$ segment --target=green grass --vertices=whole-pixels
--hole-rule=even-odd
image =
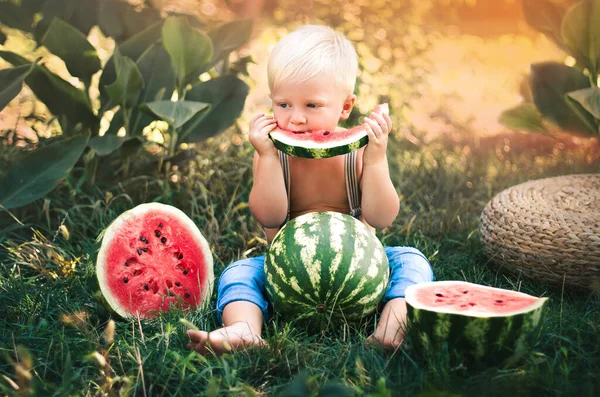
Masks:
[[[191,216],[206,236],[214,254],[216,276],[232,261],[264,252],[266,246],[261,230],[246,206],[251,183],[251,149],[248,143],[221,148],[232,137],[226,134],[191,153],[191,163],[180,162],[168,181],[155,172],[155,166],[139,158],[130,177],[121,181],[110,163],[101,164],[103,183],[88,191],[78,184],[81,168],[43,200],[0,217],[0,395],[114,395],[169,396],[176,395],[403,396],[509,395],[592,396],[600,394],[600,298],[598,293],[565,290],[517,275],[503,273],[490,266],[478,238],[479,216],[486,202],[502,189],[530,179],[599,170],[598,155],[589,157],[590,146],[544,151],[540,146],[530,147],[522,136],[509,137],[509,152],[505,141],[436,142],[420,147],[392,139],[388,153],[394,182],[402,198],[402,211],[392,226],[377,233],[385,245],[408,245],[417,247],[430,258],[437,280],[458,279],[551,297],[541,337],[532,354],[514,367],[468,367],[452,361],[448,352],[440,351],[428,358],[417,355],[408,338],[400,351],[387,353],[365,348],[364,340],[373,330],[375,319],[354,328],[344,324],[332,331],[316,334],[281,320],[268,321],[265,328],[266,348],[217,357],[204,357],[185,351],[185,326],[178,321],[182,316],[204,329],[217,328],[213,305],[206,312],[188,313],[173,311],[157,319],[138,322],[117,320],[113,338],[104,334],[111,318],[100,302],[94,274],[96,237],[118,214],[142,202],[157,201],[175,205]],[[69,231],[69,240],[60,230],[61,223]]]

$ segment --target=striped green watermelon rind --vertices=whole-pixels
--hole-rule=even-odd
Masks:
[[[442,349],[446,349],[455,356],[469,363],[502,363],[506,366],[510,366],[518,361],[529,352],[541,333],[544,312],[548,298],[537,298],[536,302],[526,309],[515,313],[493,314],[486,316],[481,314],[473,315],[454,313],[445,313],[437,311],[433,308],[416,307],[411,292],[411,288],[418,288],[421,284],[408,287],[406,293],[407,315],[408,323],[407,332],[414,346],[422,353],[434,353]],[[439,281],[434,283],[457,283],[454,281]],[[472,283],[460,282],[466,285],[482,287]],[[484,287],[496,290],[498,288]]]
[[[383,297],[389,278],[389,267],[385,251],[380,241],[364,224],[351,216],[335,212],[318,212],[302,215],[288,222],[273,239],[265,261],[266,291],[276,313],[286,317],[322,325],[324,321],[337,320],[356,322],[373,312]]]
[[[274,137],[272,139],[276,148],[281,151],[289,155],[297,157],[317,159],[335,157],[333,156],[343,155],[359,149],[368,144],[368,136],[366,135],[351,143],[334,146],[319,148],[310,148],[288,144]]]

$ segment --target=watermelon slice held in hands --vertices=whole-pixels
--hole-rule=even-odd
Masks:
[[[96,272],[101,291],[108,304],[122,317],[150,317],[161,311],[167,311],[171,305],[179,305],[184,308],[196,307],[210,299],[214,279],[212,255],[207,242],[194,222],[184,213],[175,207],[158,203],[149,203],[139,205],[116,218],[103,233],[102,243],[97,257]]]
[[[364,124],[347,130],[337,131],[326,131],[322,130],[306,132],[295,132],[283,129],[278,127],[269,134],[274,143],[277,149],[290,155],[298,157],[309,158],[327,158],[348,153],[359,149],[368,143],[367,129]],[[373,112],[381,114],[389,114],[389,108],[387,103],[375,106]]]
[[[459,281],[438,281],[413,285],[406,288],[405,296],[408,313],[409,332],[416,347],[430,351],[438,350],[444,346],[452,353],[458,353],[468,359],[478,362],[491,361],[496,363],[505,362],[515,362],[527,352],[540,334],[545,305],[548,298],[538,298],[524,293]]]

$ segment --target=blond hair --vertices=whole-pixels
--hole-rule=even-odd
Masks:
[[[269,59],[267,71],[270,91],[274,92],[281,83],[294,84],[308,80],[318,74],[325,74],[331,77],[339,87],[349,95],[353,93],[358,69],[358,58],[354,45],[342,34],[329,27],[320,25],[305,25],[298,28],[280,40],[274,48]]]

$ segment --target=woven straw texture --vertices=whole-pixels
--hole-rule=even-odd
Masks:
[[[484,208],[481,218],[480,235],[487,254],[491,259],[492,263],[509,272],[518,273],[543,281],[570,286],[590,288],[600,282],[600,174],[580,174],[535,180],[517,185],[500,192]]]

